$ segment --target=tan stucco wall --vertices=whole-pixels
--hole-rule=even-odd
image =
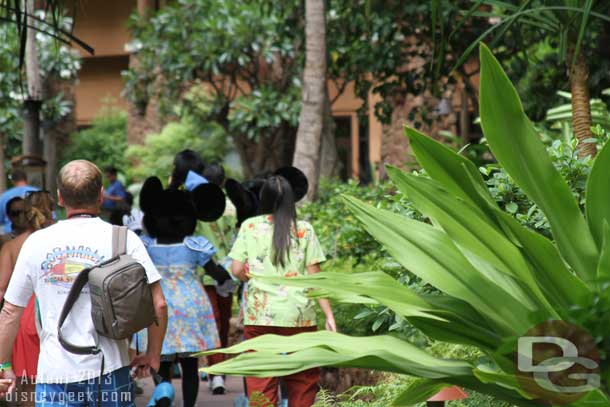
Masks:
[[[127,22],[130,15],[136,8],[137,0],[85,0],[77,2],[75,32],[76,36],[94,48],[96,56],[122,55],[126,54],[124,48],[125,43],[129,42],[129,33],[127,27]],[[87,53],[80,51],[84,57],[88,57]]]
[[[128,68],[128,56],[120,56],[118,57],[91,58],[83,60],[83,66],[80,72],[78,85],[75,87],[76,109],[76,119],[79,126],[89,124],[103,106],[109,102],[118,107],[127,110],[127,102],[120,97],[123,87],[123,83],[121,75],[121,71]]]

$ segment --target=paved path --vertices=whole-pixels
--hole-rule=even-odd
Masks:
[[[233,400],[238,396],[243,393],[242,378],[228,377],[226,383],[228,391],[226,395],[212,395],[208,388],[208,382],[200,382],[199,391],[199,395],[197,401],[197,406],[204,407],[233,407]],[[152,379],[139,380],[139,384],[144,390],[144,394],[136,397],[136,403],[137,407],[145,407],[151,396],[154,386]],[[171,382],[176,390],[176,399],[174,403],[174,407],[182,407],[181,380],[175,379]]]

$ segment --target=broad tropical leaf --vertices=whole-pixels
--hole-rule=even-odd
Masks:
[[[586,198],[586,210],[588,225],[600,249],[601,249],[604,240],[603,229],[604,221],[610,222],[610,185],[608,177],[610,173],[610,143],[606,143],[595,159],[591,172],[587,181]]]
[[[532,310],[518,300],[512,292],[507,292],[475,269],[461,253],[445,233],[424,223],[407,219],[387,211],[374,208],[353,198],[346,198],[349,207],[371,235],[381,242],[393,257],[406,268],[440,290],[468,303],[497,326],[499,330],[508,334],[526,331],[531,324],[528,320]],[[498,301],[512,305],[504,307],[496,307]]]
[[[202,370],[212,374],[228,374],[264,377],[283,376],[314,367],[324,366],[357,367],[411,374],[420,377],[441,379],[456,376],[468,376],[472,374],[472,365],[468,362],[436,358],[403,340],[391,336],[353,337],[327,331],[320,331],[290,337],[273,335],[264,335],[225,349],[202,352],[196,356],[203,356],[218,353],[237,354],[244,353],[237,357]]]
[[[393,401],[392,406],[399,407],[410,407],[418,403],[424,402],[445,388],[450,386],[450,384],[428,379],[421,379],[414,382]]]
[[[459,243],[459,247],[468,257],[471,263],[476,261],[480,271],[484,263],[492,266],[486,268],[488,277],[497,284],[507,285],[513,295],[521,301],[525,306],[534,307],[538,306],[548,311],[549,315],[555,316],[555,311],[541,292],[534,279],[531,272],[517,248],[504,235],[498,228],[488,222],[486,217],[481,210],[453,197],[432,180],[415,176],[394,168],[388,168],[388,173],[395,185],[409,197],[420,211],[429,216],[444,229],[450,238]],[[507,275],[501,278],[495,270]],[[525,288],[529,289],[533,295],[528,295]]]
[[[489,222],[499,225],[510,241],[517,246],[533,270],[534,277],[544,293],[554,306],[558,307],[560,312],[567,309],[575,304],[585,304],[591,297],[591,293],[587,286],[568,269],[562,260],[555,246],[543,236],[523,226],[509,215],[501,211],[489,193],[482,180],[480,175],[472,163],[464,157],[438,142],[412,129],[407,128],[406,133],[419,162],[424,168],[429,176],[441,184],[449,191],[455,195],[466,199],[470,202],[475,203],[490,217]],[[470,196],[477,195],[479,199]]]
[[[431,177],[440,183],[451,193],[480,207],[484,206],[482,199],[476,191],[472,179],[481,187],[486,188],[480,173],[472,162],[464,157],[457,154],[450,148],[440,143],[412,128],[406,127],[405,131],[409,139],[411,147],[419,163]]]
[[[550,223],[553,235],[564,258],[582,279],[587,283],[593,283],[596,277],[598,250],[583,216],[567,184],[553,165],[532,124],[525,114],[516,90],[493,55],[485,45],[480,46],[481,71],[480,114],[483,131],[493,153],[500,163],[523,190],[543,211]]]

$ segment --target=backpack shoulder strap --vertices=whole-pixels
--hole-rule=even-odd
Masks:
[[[118,256],[125,255],[127,250],[127,239],[128,231],[127,227],[123,226],[119,226],[113,225],[112,242],[112,257],[116,257]]]
[[[62,333],[62,327],[73,307],[80,295],[82,290],[87,283],[90,270],[90,268],[86,268],[80,272],[74,281],[60,315],[57,330],[58,328],[58,339],[63,348],[72,353],[84,355],[89,354],[96,354],[100,352],[99,346],[78,346],[71,343],[65,339]]]

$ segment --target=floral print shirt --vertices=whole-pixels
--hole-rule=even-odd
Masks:
[[[229,255],[230,258],[247,264],[252,277],[249,281],[246,297],[245,325],[254,325],[288,327],[305,327],[316,326],[315,302],[307,298],[305,294],[305,289],[263,282],[257,279],[255,275],[294,277],[307,274],[306,267],[320,263],[326,259],[313,228],[308,222],[298,220],[296,234],[292,234],[289,255],[285,261],[285,266],[273,266],[272,261],[272,252],[273,220],[271,215],[263,215],[249,219],[242,224],[236,240]]]

